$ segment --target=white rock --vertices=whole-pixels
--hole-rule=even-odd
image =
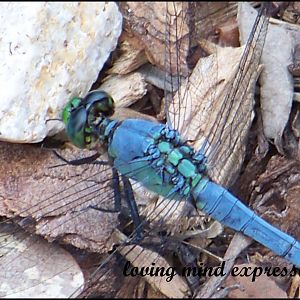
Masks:
[[[84,95],[91,87],[112,50],[116,47],[118,39],[122,29],[122,16],[116,4],[112,2],[85,3],[81,2],[55,3],[47,2],[13,3],[6,3],[0,2],[0,17],[1,21],[0,38],[0,140],[15,142],[39,142],[48,134],[54,134],[63,128],[63,123],[56,121],[51,121],[46,124],[46,119],[57,118],[64,104],[74,95]]]

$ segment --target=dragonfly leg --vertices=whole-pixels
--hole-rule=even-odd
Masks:
[[[96,206],[90,205],[89,208],[96,209],[94,210],[105,212],[113,213],[117,213],[121,211],[121,195],[119,177],[118,172],[114,168],[112,169],[113,175],[112,182],[114,194],[114,209],[111,210],[109,209],[100,208]],[[103,163],[100,161],[98,161],[93,163],[100,164]]]
[[[121,208],[121,200],[120,191],[116,190],[119,189],[119,177],[116,170],[113,169],[113,187],[114,191],[115,207],[114,209],[108,209],[100,208],[96,206],[92,205],[91,205],[86,208],[91,208],[100,211],[108,213],[115,213],[120,212]],[[91,156],[80,159],[72,160],[70,161],[66,159],[59,154],[55,151],[53,151],[56,156],[67,164],[72,165],[92,164],[103,165],[107,165],[111,164],[107,161],[104,161],[96,160],[100,155],[101,154],[97,153]]]
[[[128,178],[122,175],[122,179],[124,186],[125,199],[130,210],[131,216],[135,229],[135,236],[137,240],[141,239],[142,235],[141,231],[142,225],[141,227],[141,222],[137,206],[135,201],[131,184]],[[111,210],[100,208],[96,206],[89,206],[89,208],[92,208],[99,211],[106,212],[116,213],[121,211],[121,193],[120,188],[119,175],[116,169],[112,168],[113,175],[113,179],[112,179],[114,194],[114,202],[115,200],[114,206],[115,206],[114,210]]]
[[[114,202],[115,208],[116,210],[121,211],[121,193],[120,188],[119,175],[116,169],[112,168],[113,177],[112,181],[114,193],[114,198],[115,204]]]
[[[135,236],[139,241],[142,237],[142,225],[139,214],[136,202],[134,198],[133,189],[132,191],[132,186],[128,178],[123,175],[122,174],[122,179],[124,186],[125,195],[125,199],[129,208],[131,213],[131,217],[134,224],[135,230]]]
[[[127,177],[122,175],[122,180],[124,185],[125,195],[125,199],[130,210],[132,219],[136,230],[136,238],[141,240],[141,223],[139,215],[137,206],[135,201],[131,184]],[[112,168],[113,176],[112,182],[113,182],[114,195],[114,199],[115,203],[114,202],[115,209],[108,209],[100,208],[96,206],[91,205],[87,207],[100,211],[110,213],[116,213],[121,211],[121,195],[119,177],[117,170],[114,168]],[[105,165],[111,164],[107,161],[99,161],[95,160],[100,156],[99,152],[91,156],[79,159],[73,160],[68,160],[63,157],[55,151],[53,151],[56,156],[67,164],[72,165],[92,164]]]
[[[96,161],[96,160],[100,155],[101,154],[97,153],[88,157],[80,158],[82,159],[68,160],[66,159],[55,151],[54,149],[53,152],[58,158],[66,163],[66,164],[71,165],[79,165],[93,163],[104,165],[108,165],[109,163],[110,162],[102,161]]]

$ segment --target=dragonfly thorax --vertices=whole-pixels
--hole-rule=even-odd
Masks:
[[[178,133],[174,130],[165,127],[160,133],[158,137],[154,139],[153,144],[148,149],[146,156],[152,159],[151,166],[160,173],[164,180],[173,184],[175,189],[171,191],[171,193],[177,191],[183,196],[187,196],[190,192],[192,188],[196,186],[203,176],[203,172],[205,171],[205,165],[203,160],[196,156],[193,148],[182,142]]]
[[[196,152],[192,148],[182,141],[178,132],[169,128],[165,125],[144,120],[132,119],[128,119],[118,124],[114,130],[108,146],[108,153],[118,171],[124,175],[140,182],[149,189],[169,198],[175,198],[188,196],[191,191],[205,175],[205,160],[204,156]]]

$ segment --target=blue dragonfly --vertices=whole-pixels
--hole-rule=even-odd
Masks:
[[[133,119],[127,119],[122,121],[111,119],[104,114],[113,108],[113,99],[104,91],[93,91],[83,98],[74,97],[67,105],[63,113],[66,130],[71,141],[80,148],[88,148],[93,149],[105,146],[114,168],[122,175],[141,183],[148,189],[160,195],[165,199],[173,199],[179,203],[187,199],[198,209],[211,216],[227,227],[243,233],[265,246],[295,265],[300,267],[300,244],[296,239],[273,226],[265,221],[222,186],[211,180],[209,169],[213,167],[215,160],[220,160],[225,165],[224,155],[220,156],[220,147],[229,137],[232,144],[227,151],[231,152],[241,136],[233,132],[236,128],[232,119],[230,126],[225,123],[217,122],[210,125],[209,132],[198,151],[187,143],[176,129],[181,128],[180,133],[186,127],[185,120],[181,122],[176,116],[182,111],[187,111],[187,96],[194,85],[192,76],[190,76],[187,83],[184,87],[179,83],[180,88],[177,92],[178,103],[166,94],[167,110],[167,124],[165,125],[145,120]],[[233,101],[237,98],[241,85],[247,91],[249,81],[245,75],[250,65],[257,69],[267,28],[268,18],[264,16],[261,10],[256,19],[251,33],[238,67],[238,71],[229,91],[226,95],[218,114],[222,114],[227,122],[234,109]],[[171,58],[166,58],[167,68],[171,70]],[[172,85],[174,80],[181,81],[179,77],[170,79]],[[163,214],[167,215],[166,209],[162,208]],[[241,102],[235,112],[241,108]],[[99,116],[103,109],[104,115]]]
[[[204,212],[231,229],[241,232],[257,241],[297,266],[300,267],[300,245],[298,241],[265,221],[222,186],[214,181],[229,185],[233,178],[221,179],[221,166],[225,168],[234,149],[240,142],[241,135],[251,124],[251,110],[244,109],[239,118],[238,113],[242,108],[242,101],[250,87],[250,68],[258,69],[261,54],[268,24],[265,9],[261,9],[256,19],[248,41],[243,52],[234,77],[220,107],[215,113],[221,116],[213,123],[208,125],[208,133],[205,138],[201,139],[200,146],[191,146],[191,142],[183,138],[185,129],[195,126],[198,130],[190,140],[199,140],[199,125],[189,124],[188,111],[193,112],[192,104],[189,103],[188,95],[201,92],[193,80],[199,74],[193,73],[183,84],[179,69],[180,45],[177,44],[175,56],[171,50],[170,39],[166,39],[166,50],[165,69],[174,75],[166,78],[165,84],[171,86],[170,94],[165,88],[165,101],[167,125],[148,120],[135,118],[121,120],[114,116],[114,102],[112,97],[104,91],[98,90],[90,92],[83,98],[75,97],[68,102],[63,111],[62,118],[65,124],[67,134],[71,142],[80,149],[96,150],[96,154],[79,160],[65,161],[70,165],[88,164],[105,169],[112,168],[112,175],[102,181],[77,191],[78,185],[64,190],[53,198],[65,201],[70,198],[74,201],[85,197],[86,206],[78,210],[78,215],[84,210],[92,210],[100,213],[113,214],[120,210],[120,191],[114,192],[113,195],[105,194],[108,205],[87,202],[96,197],[95,193],[104,193],[104,184],[113,179],[116,190],[119,183],[118,171],[121,176],[123,186],[134,225],[133,235],[115,248],[126,257],[138,250],[141,243],[151,234],[144,230],[146,222],[142,220],[133,198],[133,194],[129,178],[161,196],[166,203],[168,198],[172,200],[168,206],[160,204],[150,213],[150,219],[162,215],[160,222],[166,222],[170,212],[176,211],[182,203]],[[174,5],[167,4],[166,24],[172,24],[170,19],[178,14]],[[249,119],[244,126],[237,130],[240,117]],[[46,211],[46,206],[42,209],[38,208],[39,216],[52,216]],[[107,152],[108,162],[99,161],[98,157]],[[230,144],[226,150],[222,150],[222,145],[229,140]],[[57,202],[57,207],[51,207],[51,212],[63,205]],[[170,27],[165,31],[170,34],[174,27]],[[173,88],[179,87],[175,98]],[[177,118],[181,113],[185,116],[184,120]],[[106,266],[107,259],[100,267]],[[197,105],[197,110],[201,111],[201,107]],[[147,253],[146,249],[139,253]],[[61,196],[64,192],[68,196]],[[94,190],[89,190],[93,186]]]

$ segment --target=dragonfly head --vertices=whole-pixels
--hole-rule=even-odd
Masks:
[[[66,128],[66,132],[72,143],[79,148],[86,148],[90,149],[94,148],[95,143],[99,142],[99,133],[97,133],[97,125],[105,118],[112,115],[114,112],[114,102],[112,97],[104,91],[96,90],[88,93],[84,98],[76,97],[73,98],[67,103],[62,112],[62,118]]]

